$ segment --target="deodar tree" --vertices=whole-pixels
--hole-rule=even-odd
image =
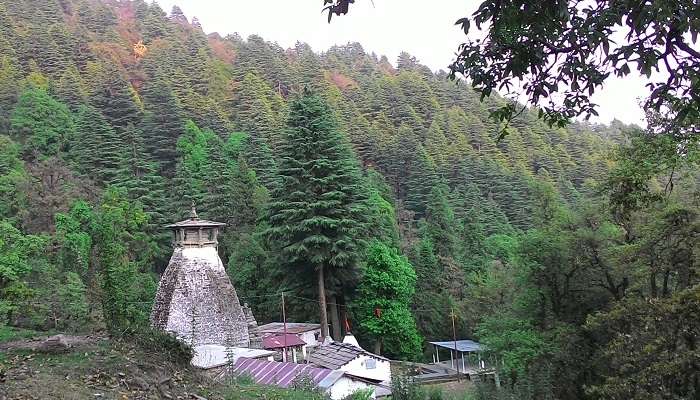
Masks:
[[[326,284],[331,281],[337,290],[344,279],[357,273],[356,263],[363,247],[363,233],[366,229],[367,200],[357,161],[345,138],[338,130],[329,107],[319,96],[306,92],[291,102],[288,127],[279,150],[279,171],[281,182],[271,193],[271,199],[266,218],[270,225],[265,234],[272,246],[279,250],[282,262],[291,268],[286,274],[315,274],[317,279],[322,335],[328,337],[328,322],[326,308]]]

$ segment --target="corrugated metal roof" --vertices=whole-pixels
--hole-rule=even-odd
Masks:
[[[464,339],[466,340],[457,340],[456,342],[457,352],[477,352],[485,350],[485,347],[479,343],[474,341]],[[448,349],[455,350],[455,341],[442,341],[440,342],[428,342],[434,345]]]
[[[250,376],[257,384],[273,385],[284,388],[289,387],[296,377],[308,376],[311,381],[318,387],[322,389],[326,389],[330,387],[345,374],[341,371],[335,371],[323,368],[314,367],[307,364],[300,364],[285,362],[270,361],[244,358],[239,358],[232,367],[231,372],[235,375],[245,375]]]
[[[333,342],[318,347],[309,355],[309,363],[311,363],[326,368],[333,369],[337,369],[353,360],[361,355],[365,355],[382,360],[387,360],[386,358],[369,352],[363,349],[350,344],[337,342]]]
[[[287,347],[301,346],[306,345],[306,342],[299,338],[297,335],[288,333],[287,335],[281,334],[275,334],[265,337],[262,342],[262,347],[266,349],[273,349]],[[284,340],[286,335],[286,341]]]
[[[320,329],[320,324],[312,323],[301,323],[287,322],[287,333],[292,333],[296,334]],[[284,324],[281,322],[273,322],[263,325],[256,328],[255,331],[261,333],[284,333]]]

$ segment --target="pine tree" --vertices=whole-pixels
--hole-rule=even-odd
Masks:
[[[141,111],[135,101],[135,93],[131,85],[122,77],[120,72],[113,67],[109,67],[100,73],[96,87],[90,97],[91,104],[98,108],[115,130],[119,133],[123,133],[129,125],[137,125],[141,117]]]
[[[72,161],[77,164],[80,172],[88,176],[98,184],[106,185],[114,182],[119,172],[124,154],[123,141],[121,136],[117,134],[104,117],[97,109],[89,106],[81,106],[78,112],[76,124],[76,139],[70,153]]]
[[[81,105],[86,104],[88,99],[87,92],[85,85],[76,66],[72,64],[62,72],[59,79],[51,86],[51,91],[56,97],[69,106],[70,109],[75,112]]]
[[[167,16],[157,3],[152,3],[147,5],[147,11],[146,11],[142,21],[143,31],[143,38],[145,43],[149,43],[156,39],[165,37],[168,33],[169,29],[167,22]]]
[[[174,210],[170,202],[166,188],[166,181],[158,172],[158,165],[146,151],[142,133],[133,126],[129,126],[124,134],[124,143],[123,156],[115,185],[126,190],[126,196],[133,202],[138,202],[143,208],[144,213],[148,216],[148,222],[146,230],[158,247],[155,256],[159,263],[168,262],[165,258],[170,256],[170,234],[161,228],[173,219],[179,210]]]
[[[405,189],[405,203],[407,208],[415,212],[416,219],[422,218],[425,214],[426,208],[429,202],[429,198],[431,190],[438,180],[435,170],[434,164],[427,154],[423,147],[419,145],[416,148],[416,154],[414,154],[406,172],[406,176],[404,185]]]
[[[431,191],[427,203],[425,215],[425,235],[434,243],[436,254],[445,258],[455,258],[457,255],[457,239],[455,230],[458,226],[454,213],[447,197],[447,188],[443,185],[436,185]]]
[[[328,337],[326,306],[326,282],[340,281],[340,276],[349,276],[356,272],[356,263],[362,247],[367,205],[357,163],[348,144],[337,130],[329,108],[320,98],[307,92],[301,97],[291,102],[289,124],[285,140],[280,148],[279,171],[282,183],[271,193],[271,200],[267,215],[270,226],[265,232],[268,239],[280,251],[284,261],[290,268],[298,268],[306,274],[316,273],[318,281],[318,293],[321,304],[321,320],[323,337]]]
[[[252,136],[258,136],[263,138],[273,149],[278,146],[281,139],[280,131],[281,125],[280,115],[273,110],[273,100],[275,95],[267,83],[254,73],[247,73],[240,85],[240,91],[234,104],[235,116],[239,129],[250,134]]]
[[[20,78],[20,73],[18,63],[16,59],[4,53],[0,58],[0,132],[7,133],[10,127],[10,115],[19,94],[17,83]]]
[[[160,164],[163,175],[170,176],[174,175],[177,152],[177,141],[184,132],[185,123],[180,105],[172,90],[164,80],[159,77],[145,85],[143,92],[144,107],[145,111],[143,119],[139,127],[143,135],[143,142],[151,158]]]
[[[263,138],[256,135],[246,135],[245,145],[242,154],[247,162],[247,165],[255,171],[258,181],[269,191],[273,190],[279,182],[277,165],[271,151],[266,142]]]

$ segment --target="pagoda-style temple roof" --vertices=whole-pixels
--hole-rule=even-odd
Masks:
[[[206,220],[200,219],[191,219],[185,220],[164,226],[167,228],[196,227],[212,227],[225,226],[226,224],[224,223]]]
[[[190,217],[188,219],[171,224],[164,226],[167,228],[177,228],[200,227],[214,227],[225,226],[226,224],[224,223],[200,219],[198,217],[194,206],[193,206],[190,213]]]

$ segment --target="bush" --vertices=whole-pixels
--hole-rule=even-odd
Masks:
[[[344,398],[343,400],[368,400],[372,399],[372,394],[373,396],[374,390],[369,388],[367,389],[360,389],[356,391],[345,397]]]
[[[145,352],[154,352],[166,356],[172,362],[181,365],[188,365],[194,355],[193,349],[187,344],[179,340],[174,336],[168,333],[158,330],[149,328],[145,328],[133,336],[134,343],[138,346]]]
[[[398,375],[392,379],[392,400],[425,400],[425,395],[418,385],[410,378],[402,375]]]

